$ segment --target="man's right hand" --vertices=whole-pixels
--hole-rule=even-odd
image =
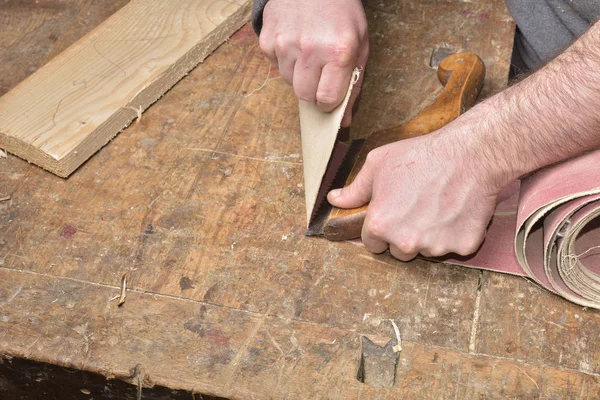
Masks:
[[[260,48],[275,67],[279,68],[280,74],[284,80],[293,86],[296,95],[299,99],[315,103],[323,112],[330,112],[342,102],[346,94],[354,68],[358,66],[364,68],[369,54],[368,31],[366,17],[360,0],[271,0],[266,4],[263,14],[263,25],[260,37]],[[352,106],[360,90],[363,74],[355,86],[341,126],[348,126],[351,121]]]

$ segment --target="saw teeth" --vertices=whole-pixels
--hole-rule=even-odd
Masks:
[[[317,196],[317,201],[311,216],[311,224],[315,217],[319,212],[320,209],[326,201],[326,197],[328,192],[332,187],[339,170],[348,153],[350,146],[342,142],[336,141],[324,176]]]
[[[350,145],[336,140],[332,154],[318,193],[317,198],[306,234],[310,236],[323,234],[322,229],[325,220],[331,209],[330,205],[327,201],[327,195],[330,190],[336,187],[342,187],[345,183],[346,178],[353,165],[345,165],[355,157],[365,140],[356,140]],[[344,169],[344,174],[340,174],[341,169]]]

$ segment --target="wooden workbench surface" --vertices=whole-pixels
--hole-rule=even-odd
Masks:
[[[304,236],[304,197],[297,100],[260,52],[254,33],[246,26],[66,181],[12,156],[0,160],[0,198],[11,196],[0,203],[0,355],[0,393],[27,391],[67,390],[47,373],[11,379],[20,361],[71,368],[144,385],[150,397],[153,385],[189,392],[231,398],[594,398],[600,391],[599,312],[580,308],[548,293],[521,278],[420,261],[400,263],[385,255],[376,256],[352,243],[334,243]],[[506,84],[514,28],[502,0],[413,1],[379,0],[366,4],[371,28],[372,57],[352,135],[358,136],[403,122],[434,97],[440,87],[428,61],[434,48],[468,49],[481,55],[488,69],[485,93],[495,92]],[[63,0],[34,2],[13,0],[0,5],[0,95],[122,6],[126,1]],[[403,341],[394,388],[375,389],[356,380],[361,351],[361,336],[395,338],[390,319],[398,323]],[[102,398],[102,388],[86,375],[80,381],[80,398]],[[122,308],[116,300],[125,273],[129,290]],[[135,398],[135,390],[125,390],[126,395]]]

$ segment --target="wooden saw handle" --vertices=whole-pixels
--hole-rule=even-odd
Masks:
[[[438,77],[444,88],[435,101],[406,123],[389,129],[378,131],[370,135],[366,140],[346,181],[345,186],[349,185],[353,181],[364,164],[367,155],[372,149],[400,140],[420,136],[438,130],[459,116],[468,109],[473,106],[483,84],[485,72],[484,64],[478,56],[469,52],[463,52],[443,58],[437,71]],[[341,209],[333,207],[324,224],[323,231],[325,237],[330,240],[348,240],[360,237],[368,206],[367,204],[361,207],[352,209]]]

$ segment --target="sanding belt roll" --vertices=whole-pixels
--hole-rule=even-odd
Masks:
[[[548,290],[584,307],[600,308],[600,151],[595,151],[539,171],[507,187],[500,196],[504,200],[499,203],[489,226],[485,241],[474,255],[466,257],[447,257],[437,260],[446,263],[528,277]],[[306,197],[307,219],[316,200],[317,192],[326,170],[328,161],[330,157],[348,99],[349,92],[344,102],[334,113],[323,114],[311,103],[301,102],[300,112],[305,178]],[[357,79],[356,71],[352,81]]]

